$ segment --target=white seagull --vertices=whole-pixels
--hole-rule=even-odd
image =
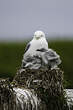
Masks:
[[[27,44],[24,55],[23,56],[22,64],[22,68],[37,69],[42,68],[40,67],[44,68],[42,67],[48,67],[50,69],[56,68],[61,62],[60,57],[55,51],[49,48],[48,47],[48,43],[46,39],[45,34],[41,31],[36,31],[34,34],[33,39]]]

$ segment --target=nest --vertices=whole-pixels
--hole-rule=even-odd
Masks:
[[[41,68],[37,70],[25,68],[26,69],[22,69],[18,70],[18,71],[14,78],[12,82],[10,83],[8,79],[4,80],[6,79],[1,79],[0,82],[0,106],[1,110],[2,110],[7,107],[7,109],[5,109],[5,110],[12,110],[16,110],[16,104],[15,99],[16,101],[15,97],[16,99],[13,89],[14,87],[27,89],[31,91],[32,92],[34,91],[35,96],[37,96],[40,101],[40,106],[38,110],[68,110],[67,102],[64,95],[63,84],[63,72],[58,68],[50,70],[46,68]]]
[[[20,69],[17,73],[13,81],[14,86],[17,86],[26,88],[32,90],[30,91],[34,90],[35,94],[37,94],[38,98],[40,98],[42,103],[45,103],[46,107],[47,105],[46,110],[66,110],[68,109],[65,97],[64,98],[63,82],[63,72],[58,68],[50,70],[46,68],[45,70],[44,68],[42,69],[43,68],[36,70],[32,69],[32,70],[27,68],[25,69]]]

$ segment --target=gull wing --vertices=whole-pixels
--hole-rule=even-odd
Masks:
[[[32,44],[28,43],[25,49],[25,52],[23,53],[27,52],[31,45]]]
[[[35,50],[41,52],[45,52],[48,51],[44,48],[40,48],[42,49],[40,49]]]

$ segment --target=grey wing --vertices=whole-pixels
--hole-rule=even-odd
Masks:
[[[41,52],[45,52],[48,51],[44,48],[40,48],[42,49],[40,49],[35,50]]]
[[[30,43],[28,43],[25,49],[25,52],[28,51],[28,50],[30,47],[31,46]]]

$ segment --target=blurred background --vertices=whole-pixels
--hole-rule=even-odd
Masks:
[[[73,88],[73,0],[29,0],[0,0],[0,77],[5,78],[10,77],[8,78],[12,79],[21,65],[21,61],[23,57],[25,47],[30,40],[32,39],[33,35],[36,30],[40,30],[44,32],[45,32],[47,40],[48,40],[48,46],[56,51],[61,57],[62,63],[60,66],[60,67],[64,72],[64,86],[67,88]]]

